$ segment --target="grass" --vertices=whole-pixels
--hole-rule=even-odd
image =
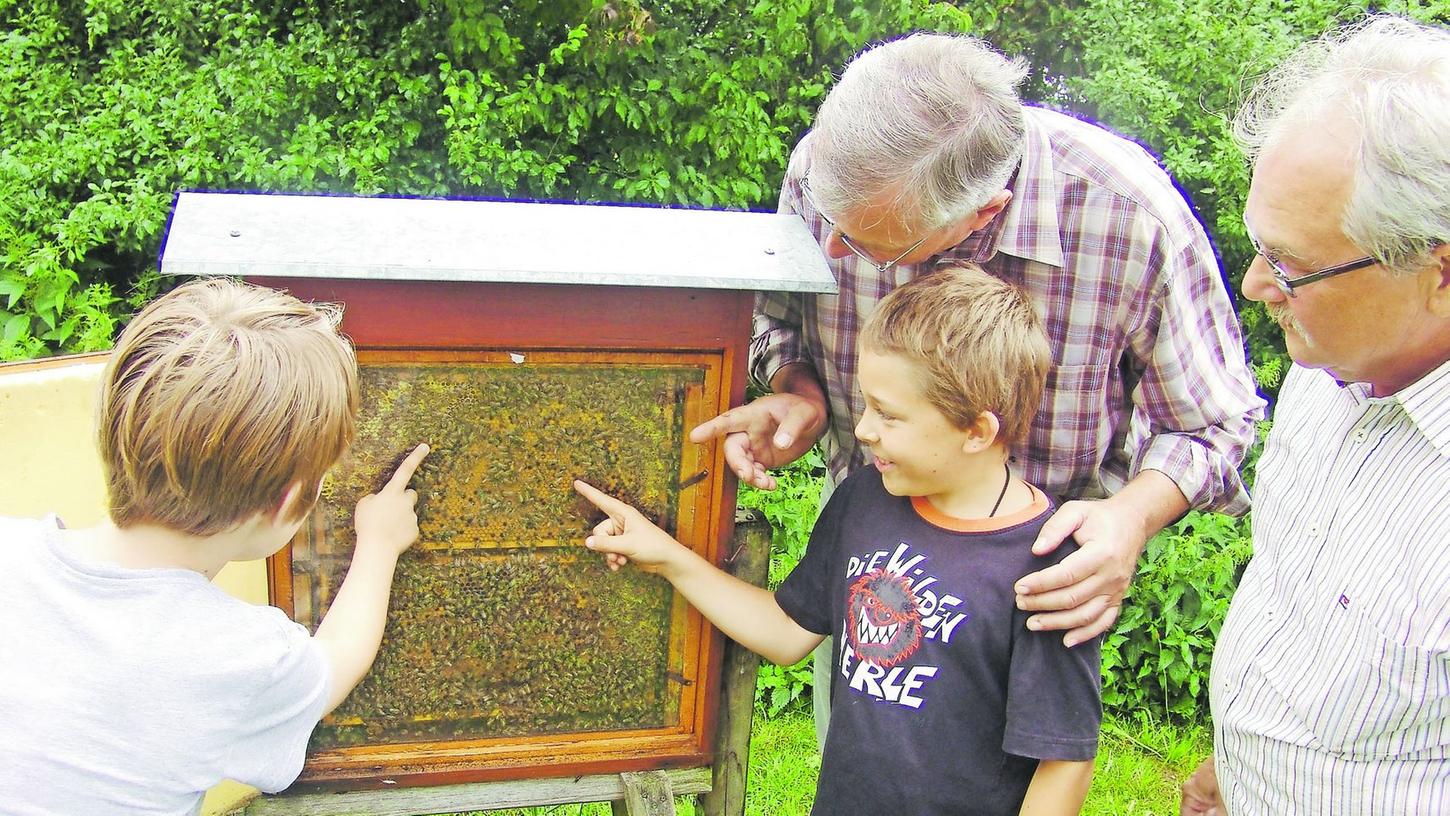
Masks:
[[[1093,785],[1083,812],[1084,816],[1164,816],[1178,813],[1179,784],[1210,751],[1212,734],[1203,726],[1185,726],[1159,722],[1145,716],[1132,721],[1108,719],[1104,723]],[[756,718],[752,737],[746,812],[752,816],[803,816],[809,812],[820,762],[809,711],[788,713],[774,719]],[[490,816],[611,816],[609,804],[595,803],[488,812]],[[695,816],[694,799],[681,796],[675,804],[679,816]]]
[[[1201,725],[1185,726],[1162,723],[1144,717],[1135,722],[1112,719],[1104,721],[1093,785],[1083,812],[1087,816],[1125,816],[1178,814],[1180,784],[1211,751],[1212,731]]]

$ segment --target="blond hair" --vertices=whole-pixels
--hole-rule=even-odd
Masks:
[[[355,357],[348,341],[338,334],[341,308],[326,304],[309,304],[283,292],[219,278],[187,283],[149,304],[120,335],[103,377],[98,442],[108,485],[111,520],[121,528],[150,523],[201,537],[229,530],[257,513],[275,511],[290,485],[300,483],[303,497],[286,520],[296,521],[312,508],[321,479],[352,441],[359,398]]]
[[[924,396],[956,427],[965,428],[983,412],[991,411],[999,421],[999,440],[1009,447],[1025,438],[1040,401],[1051,362],[1051,351],[1042,321],[1028,296],[1021,290],[984,272],[973,263],[938,268],[897,288],[879,303],[860,331],[861,349],[900,356],[919,364],[924,376]]]

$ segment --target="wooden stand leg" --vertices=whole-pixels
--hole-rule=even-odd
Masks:
[[[749,750],[759,658],[749,650],[732,641],[727,641],[723,658],[722,681],[711,790],[697,798],[702,816],[744,816]],[[752,584],[762,586],[767,582],[771,547],[770,524],[747,510],[738,513],[731,545],[732,557],[725,567],[728,572]]]
[[[668,777],[657,771],[644,772],[627,772],[621,774],[625,792],[624,811],[629,816],[675,816],[673,793]],[[614,808],[616,815],[621,812],[616,801]]]

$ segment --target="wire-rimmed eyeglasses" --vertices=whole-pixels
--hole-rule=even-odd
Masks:
[[[841,241],[853,254],[873,267],[881,274],[886,273],[919,248],[925,241],[927,236],[923,236],[890,262],[880,262],[874,258],[837,227],[836,223],[823,212],[817,203],[811,191],[808,178],[802,177],[800,183],[803,195],[824,223],[835,231]]]
[[[1295,275],[1272,250],[1265,250],[1246,224],[1246,233],[1255,252],[1267,262],[1276,285],[1288,297],[1293,298],[1297,296],[1295,290],[1308,284],[1377,264],[1379,260],[1370,256],[1334,265],[1307,274]]]

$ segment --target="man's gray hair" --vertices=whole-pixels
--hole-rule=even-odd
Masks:
[[[894,193],[893,210],[902,224],[917,230],[933,230],[974,213],[1004,188],[1020,157],[1024,140],[1024,115],[1016,90],[1026,73],[1025,63],[1003,57],[979,39],[960,35],[918,33],[868,49],[853,60],[819,109],[811,140],[809,181],[812,193],[827,215],[837,217],[887,193]]]
[[[1450,33],[1396,17],[1377,16],[1304,45],[1261,80],[1235,118],[1235,137],[1251,161],[1293,126],[1313,116],[1319,128],[1342,129],[1359,139],[1353,188],[1340,225],[1346,236],[1392,271],[1406,274],[1422,268],[1432,260],[1431,250],[1450,239]]]

